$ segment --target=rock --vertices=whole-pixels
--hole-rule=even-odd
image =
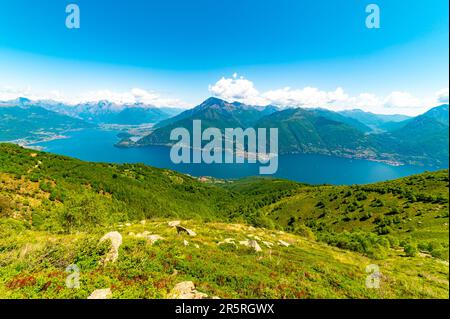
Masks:
[[[122,237],[120,233],[118,232],[110,232],[105,235],[100,239],[100,243],[110,239],[111,243],[111,248],[103,260],[104,265],[105,264],[109,262],[113,263],[118,259],[119,255],[119,247],[121,246],[122,242]]]
[[[150,240],[150,241],[152,245],[156,242],[162,240],[164,240],[164,238],[158,235],[150,235],[146,237],[148,238],[146,239]]]
[[[183,233],[187,233],[188,235],[193,237],[197,235],[195,232],[182,226],[178,225],[176,227],[178,234]]]
[[[242,245],[252,248],[257,252],[261,252],[262,250],[260,246],[259,245],[256,240],[246,240],[244,241],[243,241],[238,242]]]
[[[231,244],[236,245],[235,240],[232,238],[227,238],[222,241],[218,243],[218,245],[227,244]]]
[[[150,232],[148,231],[144,231],[144,232],[136,234],[136,237],[141,238],[145,238],[149,236],[150,234]]]
[[[179,283],[178,283],[171,291],[169,295],[168,294],[169,299],[204,299],[208,298],[208,295],[197,291],[193,282],[191,281],[187,281]]]
[[[140,223],[141,225],[145,225],[146,224],[146,220],[141,220]]]
[[[247,237],[249,237],[259,241],[261,241],[261,238],[257,236],[252,234],[248,234]]]
[[[180,225],[181,222],[179,221],[172,221],[167,224],[171,227],[175,227],[179,225]]]
[[[279,245],[286,246],[284,247],[289,247],[290,245],[290,244],[282,240],[278,240]]]
[[[256,240],[251,240],[250,243],[250,247],[251,247],[257,252],[261,252],[262,250],[260,246]]]
[[[263,244],[267,246],[269,248],[271,248],[274,244],[272,242],[264,241],[263,240]]]
[[[183,241],[184,245],[184,246],[188,246],[189,244],[190,243],[186,240]]]
[[[92,292],[90,296],[86,299],[109,299],[112,295],[111,289],[109,288],[105,289],[98,289]]]

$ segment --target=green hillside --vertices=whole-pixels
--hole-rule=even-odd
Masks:
[[[448,171],[428,173],[378,184],[357,186],[311,186],[288,181],[263,178],[249,178],[235,181],[201,180],[171,171],[140,165],[124,165],[91,163],[21,148],[11,144],[0,144],[0,298],[86,298],[96,289],[111,288],[113,298],[167,298],[177,283],[192,281],[199,292],[222,298],[449,298],[448,262]],[[123,238],[117,261],[105,265],[104,259],[110,248],[108,241],[99,244],[100,237],[111,231],[118,231]],[[65,287],[66,267],[73,264],[80,268],[80,289],[69,289]],[[381,273],[380,289],[366,288],[366,266],[377,264]],[[194,237],[178,232],[167,223],[176,220],[198,234]],[[156,235],[163,238],[153,242]]]
[[[55,135],[60,134],[69,130],[87,128],[92,126],[86,123],[81,120],[47,110],[37,106],[0,106],[0,141],[24,140],[31,141],[35,141],[50,138]]]
[[[367,138],[363,131],[358,130],[353,124],[340,121],[343,117],[336,113],[335,116],[331,116],[332,113],[324,110],[310,110],[298,108],[300,109],[288,109],[265,117],[259,121],[255,126],[264,128],[271,127],[277,127],[279,131],[279,150],[282,154],[302,152],[303,153],[316,153],[340,155],[356,155],[359,153],[371,153],[372,151],[368,145]]]

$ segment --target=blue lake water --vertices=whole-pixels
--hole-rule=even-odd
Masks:
[[[241,164],[173,164],[170,159],[170,147],[156,146],[141,148],[118,148],[113,145],[119,141],[116,131],[108,131],[95,129],[66,133],[69,138],[40,143],[35,145],[43,147],[45,151],[77,158],[82,160],[96,162],[127,163],[143,163],[156,167],[170,169],[195,176],[210,176],[218,178],[238,178],[259,175],[260,164],[251,164],[247,163]],[[393,166],[381,163],[364,160],[355,160],[321,155],[301,154],[279,156],[279,167],[277,173],[273,176],[311,184],[362,184],[394,179],[434,169],[428,167],[408,166]]]

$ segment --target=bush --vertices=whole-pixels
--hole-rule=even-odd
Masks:
[[[311,240],[315,240],[316,238],[314,232],[308,227],[304,225],[298,225],[300,226],[296,226],[294,232],[298,235],[306,238]]]
[[[406,256],[411,257],[413,257],[417,255],[418,251],[417,246],[414,244],[406,244],[404,248],[404,253],[405,251]]]

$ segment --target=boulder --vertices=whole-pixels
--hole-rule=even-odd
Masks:
[[[182,226],[178,225],[177,224],[176,229],[178,234],[185,233],[186,233],[190,236],[193,237],[197,235],[195,232]]]
[[[197,291],[193,282],[191,281],[187,281],[179,283],[173,288],[168,296],[169,299],[204,299],[208,298],[208,295]]]
[[[254,249],[257,252],[261,252],[262,250],[260,246],[259,245],[256,240],[246,240],[244,241],[240,241],[240,244]]]
[[[180,225],[181,222],[179,221],[172,221],[167,224],[171,227],[175,227],[179,225]]]
[[[278,240],[279,245],[287,247],[291,246],[290,245],[290,244],[280,239],[281,240]]]
[[[150,235],[146,237],[148,238],[147,239],[151,242],[152,245],[158,241],[163,240],[164,240],[164,238],[158,235]]]
[[[218,243],[218,245],[229,244],[236,245],[235,240],[232,238],[227,238],[222,241]]]
[[[121,246],[122,242],[122,237],[120,233],[115,231],[116,232],[110,232],[105,235],[100,239],[100,243],[106,241],[106,240],[110,240],[111,244],[111,248],[109,252],[108,252],[103,260],[104,265],[105,264],[109,262],[113,263],[118,259],[119,255],[119,247]]]
[[[263,240],[263,244],[267,246],[269,248],[271,248],[274,244],[272,242],[264,241]]]
[[[98,289],[92,292],[90,296],[86,299],[109,299],[112,295],[111,289],[109,288],[105,289]]]

